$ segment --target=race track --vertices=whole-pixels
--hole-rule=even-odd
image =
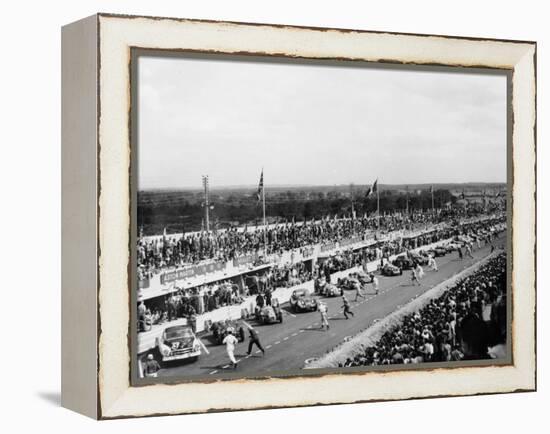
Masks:
[[[490,245],[473,251],[474,259],[469,258],[459,259],[457,251],[437,259],[439,272],[430,271],[424,266],[425,275],[421,282],[421,286],[411,285],[410,271],[404,271],[403,276],[391,277],[379,276],[380,288],[379,294],[375,295],[371,285],[366,285],[366,298],[354,303],[356,291],[346,291],[346,296],[350,300],[354,317],[346,320],[342,312],[342,297],[323,298],[328,306],[330,329],[326,331],[320,328],[320,316],[318,312],[294,314],[290,312],[287,304],[283,305],[284,319],[283,324],[259,325],[252,323],[259,333],[262,344],[267,351],[264,357],[255,346],[251,356],[247,356],[248,338],[236,346],[235,355],[238,361],[238,366],[236,370],[231,369],[224,345],[214,345],[208,338],[208,334],[200,337],[210,354],[203,353],[196,362],[190,363],[179,361],[164,365],[159,373],[159,377],[182,377],[207,376],[211,377],[223,376],[227,373],[235,373],[243,375],[259,375],[303,368],[305,359],[317,357],[325,353],[343,341],[347,337],[351,337],[410,301],[419,295],[470,266],[490,253]],[[507,236],[505,231],[493,242],[497,248],[504,248]],[[160,356],[156,354],[157,361]]]

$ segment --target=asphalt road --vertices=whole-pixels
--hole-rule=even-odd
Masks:
[[[472,265],[490,253],[490,245],[473,251],[474,260],[470,258],[458,259],[458,252],[450,253],[443,257],[436,258],[439,271],[429,271],[427,266],[424,267],[425,274],[421,282],[421,286],[411,284],[410,271],[404,271],[402,276],[391,277],[379,276],[379,294],[375,295],[371,284],[366,285],[365,298],[354,302],[356,291],[345,291],[355,316],[347,321],[342,312],[342,297],[324,298],[328,308],[330,328],[327,332],[320,327],[320,314],[316,312],[294,314],[290,312],[287,304],[283,305],[284,319],[283,324],[257,325],[251,321],[259,333],[262,344],[267,351],[264,356],[255,346],[250,356],[246,355],[248,347],[248,335],[246,341],[238,344],[235,350],[238,366],[234,371],[230,366],[224,345],[214,345],[206,335],[200,337],[210,354],[203,352],[197,361],[192,363],[178,361],[163,365],[158,377],[218,376],[227,373],[258,374],[302,368],[306,359],[317,357],[325,353],[343,341],[347,337],[353,336],[407,303],[426,291]],[[504,247],[506,240],[506,233],[502,233],[494,243],[496,247]]]

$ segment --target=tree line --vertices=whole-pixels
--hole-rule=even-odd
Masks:
[[[376,193],[367,198],[364,194],[353,195],[333,192],[324,192],[290,191],[266,194],[266,215],[269,222],[299,221],[338,216],[351,217],[353,209],[356,216],[372,215],[377,209],[377,200]],[[203,203],[183,196],[158,192],[149,192],[145,194],[140,192],[138,198],[137,224],[144,235],[161,234],[165,227],[168,233],[199,231],[204,228],[205,209]],[[233,193],[227,196],[212,195],[210,201],[210,229],[219,229],[237,226],[262,224],[262,204],[257,198],[256,194],[248,192],[240,194]],[[432,193],[428,190],[410,193],[387,190],[382,190],[379,194],[380,213],[406,211],[408,201],[408,211],[432,209]],[[457,199],[449,190],[439,189],[433,192],[434,208],[442,208],[449,204],[454,204]]]

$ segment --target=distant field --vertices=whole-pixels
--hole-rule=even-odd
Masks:
[[[369,215],[376,211],[376,195],[366,196],[369,185],[339,185],[337,186],[266,186],[266,214],[270,222],[300,220],[339,215],[351,215],[353,197],[353,208],[357,216]],[[205,211],[203,206],[204,196],[201,188],[174,190],[148,190],[138,192],[138,226],[145,235],[161,234],[165,227],[168,233],[177,233],[202,230]],[[210,218],[211,228],[225,228],[235,225],[251,225],[262,224],[262,207],[256,196],[257,186],[235,186],[237,187],[210,188]],[[382,213],[405,209],[408,200],[410,210],[431,208],[431,184],[399,185],[388,185],[380,184],[380,209]],[[466,184],[434,184],[434,203],[436,208],[442,208],[449,204],[454,204],[461,200],[463,192],[469,202],[481,202],[483,193],[492,198],[499,192],[502,197],[506,187],[505,183],[468,183]]]

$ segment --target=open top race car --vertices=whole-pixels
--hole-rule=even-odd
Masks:
[[[314,282],[314,292],[317,294],[323,294],[324,290],[324,289],[327,284],[326,278],[323,276],[316,278]]]
[[[416,263],[422,265],[427,265],[429,260],[429,257],[423,250],[416,252],[410,252],[409,255],[410,259],[411,259]]]
[[[414,268],[415,264],[412,258],[407,257],[407,255],[403,254],[404,255],[397,256],[392,262],[393,265],[398,267],[403,270],[406,270]]]
[[[160,337],[156,337],[156,345],[162,357],[162,362],[185,359],[195,360],[201,355],[201,345],[193,332],[191,327],[186,325],[178,325],[176,326],[166,327],[163,331]]]
[[[261,308],[258,306],[256,306],[255,316],[256,320],[262,324],[272,324],[277,322],[282,323],[283,321],[283,313],[276,299],[274,299],[271,306],[265,306]]]
[[[295,312],[316,311],[318,307],[317,300],[313,298],[310,294],[307,289],[298,289],[294,290],[289,301],[291,309]]]
[[[323,289],[321,293],[321,295],[325,296],[326,297],[334,297],[343,295],[343,289],[333,284],[326,284]]]
[[[372,276],[364,271],[363,272],[362,270],[355,273],[350,274],[350,276],[356,278],[361,284],[365,284],[372,283]]]
[[[447,250],[446,248],[441,246],[438,246],[434,248],[427,251],[427,254],[434,257],[441,257],[446,255],[447,254]]]
[[[338,287],[344,290],[354,290],[359,289],[361,285],[358,279],[354,277],[350,274],[350,276],[338,279],[338,284],[337,282]]]
[[[218,344],[222,344],[224,339],[228,334],[230,329],[236,338],[237,336],[238,342],[243,342],[245,339],[245,331],[243,326],[238,324],[238,322],[234,320],[221,320],[213,323],[210,328],[214,342]]]
[[[381,271],[382,275],[387,276],[393,276],[402,275],[403,272],[402,269],[388,262],[382,267]]]

